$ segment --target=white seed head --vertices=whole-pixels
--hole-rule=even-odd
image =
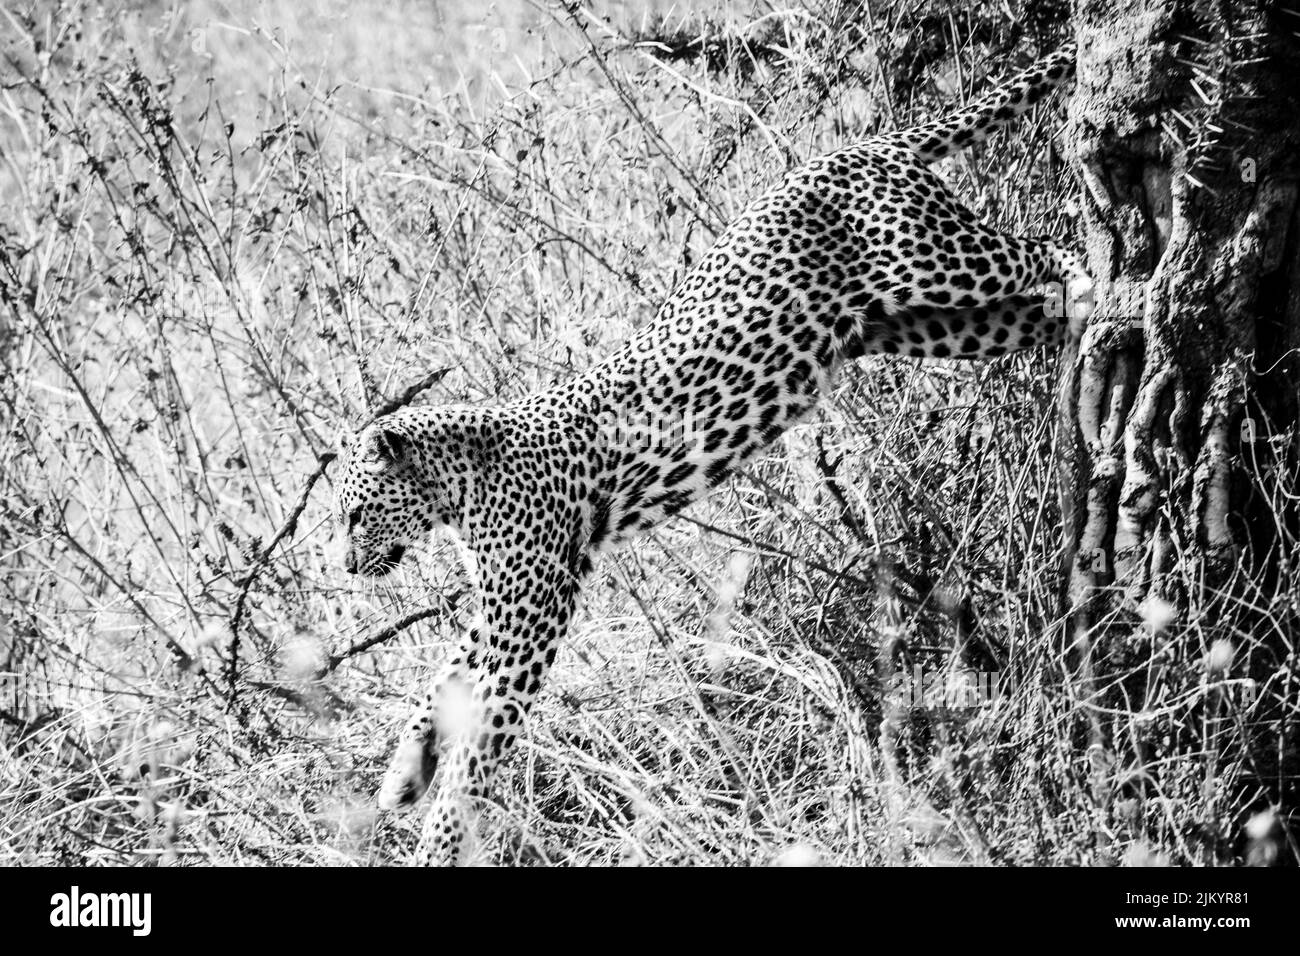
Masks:
[[[1205,665],[1208,672],[1212,674],[1219,674],[1226,673],[1230,668],[1235,657],[1235,649],[1232,643],[1225,639],[1219,639],[1213,643],[1205,659]]]
[[[307,635],[296,635],[288,640],[282,650],[282,665],[289,679],[295,680],[308,678],[318,670],[323,662],[321,648],[318,641]]]
[[[438,703],[437,720],[439,731],[445,738],[452,739],[462,737],[474,728],[474,704],[470,687],[462,681],[451,681],[442,688]]]
[[[1176,618],[1177,612],[1173,605],[1159,597],[1150,597],[1141,605],[1140,612],[1144,622],[1152,634],[1158,634],[1165,630]]]
[[[1276,820],[1274,813],[1271,809],[1256,813],[1246,823],[1245,830],[1248,837],[1253,840],[1262,840],[1268,837],[1273,831]]]
[[[820,855],[814,847],[805,843],[796,843],[785,849],[774,861],[774,866],[789,867],[811,867],[821,865]]]

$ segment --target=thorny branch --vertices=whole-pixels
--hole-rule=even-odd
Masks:
[[[443,607],[423,608],[411,613],[390,624],[368,637],[353,643],[343,653],[330,655],[326,663],[314,676],[318,678],[332,672],[346,660],[390,640],[408,628],[439,613]],[[467,592],[459,590],[448,597],[442,598],[442,603],[450,613],[455,613]]]
[[[430,388],[447,375],[451,371],[451,367],[445,367],[431,373],[404,389],[399,395],[380,404],[372,413],[371,422],[390,414],[408,405],[422,392]]]
[[[307,504],[314,486],[324,474],[327,468],[337,457],[337,453],[331,451],[320,454],[315,470],[308,476],[297,503],[270,543],[261,551],[242,581],[229,627],[231,636],[228,670],[228,705],[232,707],[237,698],[238,659],[241,626],[246,615],[247,601],[250,590],[280,543],[296,533],[298,522]],[[451,369],[446,367],[433,372],[402,390],[398,395],[382,403],[372,414],[372,421],[405,407],[421,393],[440,381]],[[340,657],[332,657],[324,672],[333,671],[343,659],[384,641],[414,623],[432,615],[435,611],[431,609],[412,614],[368,639],[352,647]]]
[[[338,456],[333,451],[320,454],[315,469],[308,477],[298,501],[289,516],[269,544],[262,550],[241,583],[234,610],[230,619],[231,642],[228,669],[228,687],[229,691],[228,706],[233,706],[237,698],[238,657],[241,625],[246,612],[247,600],[250,589],[268,562],[271,555],[281,542],[290,537],[296,532],[298,520],[305,509],[313,487],[324,474],[327,467]]]

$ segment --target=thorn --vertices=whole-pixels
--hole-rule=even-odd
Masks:
[[[1259,132],[1257,127],[1247,124],[1239,122],[1225,116],[1220,116],[1219,119],[1239,129],[1255,135]]]
[[[1190,173],[1184,171],[1183,175],[1185,179],[1189,181],[1198,188],[1204,190],[1217,197],[1219,193],[1204,183],[1197,179]]]

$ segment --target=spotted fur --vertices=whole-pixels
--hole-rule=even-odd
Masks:
[[[1070,77],[1074,53],[1068,46],[944,120],[850,145],[791,171],[738,218],[644,328],[596,368],[543,392],[500,407],[411,407],[366,427],[345,452],[337,487],[338,517],[348,532],[348,571],[383,575],[435,528],[458,534],[481,593],[481,613],[405,728],[379,798],[386,809],[419,799],[441,762],[443,778],[427,817],[417,859],[445,865],[460,857],[472,809],[520,732],[573,613],[575,596],[594,555],[652,527],[697,500],[809,412],[829,389],[844,361],[870,353],[974,359],[1061,341],[1067,322],[1048,313],[1045,283],[1084,279],[1075,258],[1053,240],[1007,235],[977,221],[925,164],[985,138]]]

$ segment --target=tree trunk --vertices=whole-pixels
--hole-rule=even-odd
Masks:
[[[1065,351],[1060,399],[1063,509],[1069,551],[1065,592],[1071,691],[1079,697],[1102,831],[1140,830],[1151,822],[1150,795],[1200,794],[1199,834],[1188,854],[1203,859],[1254,852],[1233,841],[1247,815],[1295,802],[1296,665],[1297,415],[1300,333],[1300,19],[1291,3],[1166,0],[1076,0],[1073,22],[1079,44],[1078,81],[1068,110],[1071,157],[1084,182],[1083,227],[1096,304],[1082,338]]]

